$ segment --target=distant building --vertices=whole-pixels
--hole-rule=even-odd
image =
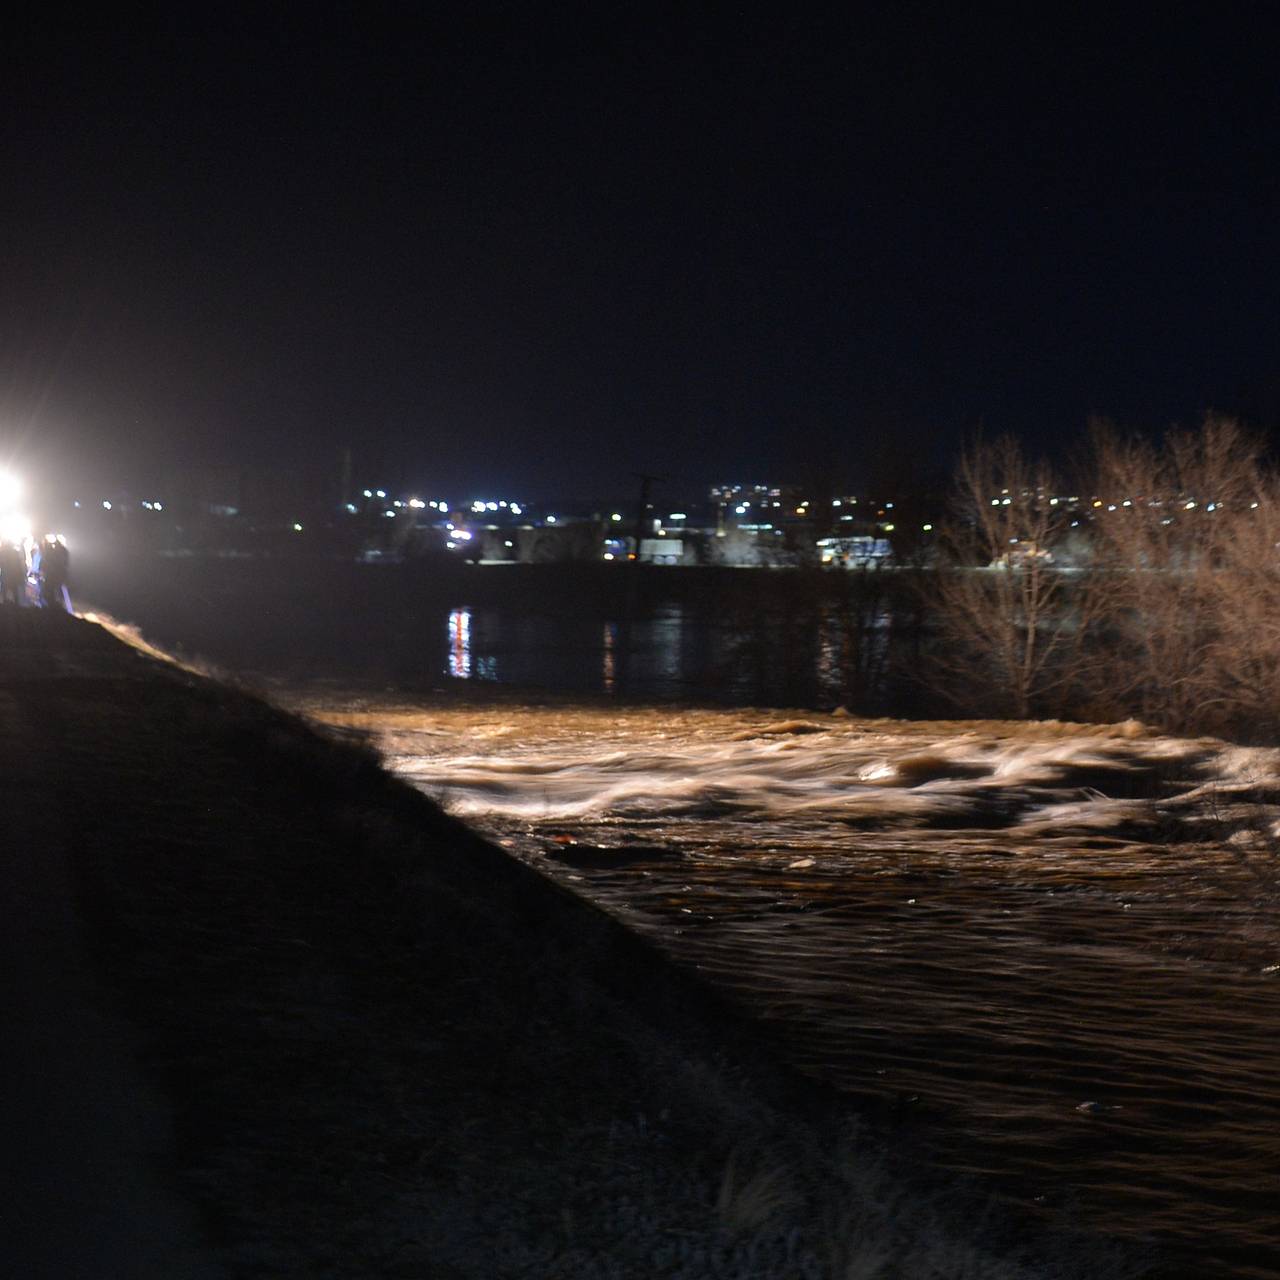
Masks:
[[[641,563],[673,565],[682,563],[685,549],[683,539],[666,537],[644,538],[640,543],[638,558]]]
[[[867,535],[822,538],[817,541],[820,561],[823,565],[850,568],[868,567],[887,561],[892,554],[892,548],[889,539]]]

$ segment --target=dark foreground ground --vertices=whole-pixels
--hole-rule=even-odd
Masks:
[[[769,1062],[738,1018],[617,925],[492,848],[384,771],[360,742],[335,739],[245,693],[150,657],[78,618],[5,609],[0,620],[0,837],[4,841],[6,1050],[0,1060],[6,1160],[0,1271],[25,1277],[620,1277],[1101,1277],[1139,1274],[1133,1264],[1083,1238],[1044,1238],[963,1189],[933,1185],[889,1127],[861,1124],[836,1100]]]

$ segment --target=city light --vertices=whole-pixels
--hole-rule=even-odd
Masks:
[[[392,521],[402,511],[416,514],[430,508],[434,516],[419,522],[424,532],[429,523],[469,556],[492,556],[496,562],[522,559],[525,548],[514,540],[516,528],[546,527],[566,534],[584,532],[590,520],[596,520],[597,544],[594,554],[614,560],[654,559],[655,563],[695,563],[712,537],[753,539],[754,547],[733,548],[727,559],[763,564],[777,552],[778,528],[785,525],[797,544],[790,549],[797,556],[804,556],[804,531],[793,526],[829,510],[832,531],[840,523],[868,520],[879,526],[882,541],[894,530],[895,502],[869,500],[871,510],[854,497],[807,499],[794,496],[795,489],[783,488],[781,502],[764,497],[771,491],[762,486],[736,486],[713,490],[711,509],[672,510],[665,517],[651,503],[645,513],[643,538],[654,539],[654,555],[629,555],[626,539],[619,536],[637,517],[624,506],[615,510],[597,503],[594,516],[585,508],[565,515],[527,510],[509,499],[468,498],[452,510],[476,522],[473,530],[461,530],[445,516],[451,505],[440,499],[387,497],[375,507],[372,501],[388,490],[368,489],[369,500],[338,503],[328,510],[369,521],[375,514]],[[1239,510],[1258,511],[1259,503],[1188,498],[1185,493],[1156,499],[1140,492],[1137,497],[1075,497],[1051,493],[1047,488],[1022,485],[1005,489],[993,486],[979,503],[999,508],[1016,504],[1026,509],[1063,508],[1073,529],[1103,514],[1165,506],[1188,514],[1196,510],[1228,516]],[[164,504],[157,499],[132,496],[83,501],[86,510],[98,507],[125,520],[124,528],[132,528],[131,513],[163,512]],[[370,558],[412,559],[425,551],[421,542],[387,535],[400,532],[377,526],[381,539],[376,550],[361,553]],[[17,513],[24,503],[15,500],[23,487],[13,474],[0,468],[0,516]],[[303,533],[303,523],[284,518],[291,504],[276,506],[276,528]],[[930,545],[942,525],[918,521],[901,526],[927,535],[923,545]],[[538,550],[538,557],[571,556],[578,543]],[[150,521],[138,516],[139,529],[154,525],[150,537],[168,536],[167,522]],[[209,511],[220,516],[236,516],[235,508],[209,503]],[[683,556],[662,553],[662,543],[669,549],[683,539]],[[1077,505],[1088,513],[1078,522],[1071,522]],[[313,532],[320,525],[309,517],[304,528]],[[1211,485],[1187,486],[1212,493]],[[376,536],[366,526],[363,535],[371,540]],[[521,551],[521,555],[502,555],[502,550]],[[510,511],[511,522],[497,518]],[[762,521],[769,515],[779,526]],[[104,521],[103,532],[116,522]],[[308,514],[294,506],[295,515]]]

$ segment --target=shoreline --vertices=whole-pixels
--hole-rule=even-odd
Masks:
[[[614,921],[516,862],[387,773],[360,742],[321,730],[248,694],[139,652],[87,621],[35,614],[46,653],[0,662],[0,684],[58,765],[58,806],[89,959],[140,1036],[144,1072],[173,1103],[172,1175],[207,1223],[212,1256],[234,1276],[831,1276],[861,1260],[867,1275],[924,1274],[927,1265],[991,1277],[1136,1275],[1131,1262],[1099,1242],[1038,1236],[1026,1223],[960,1221],[973,1191],[909,1192],[881,1135],[843,1101],[773,1062],[742,1017]]]

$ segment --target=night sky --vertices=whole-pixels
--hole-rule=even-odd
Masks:
[[[127,19],[104,10],[95,26],[34,19],[6,30],[0,255],[0,448],[40,483],[143,483],[168,467],[219,464],[328,465],[350,444],[358,476],[448,493],[581,494],[630,492],[636,470],[665,473],[674,492],[718,481],[825,477],[863,486],[943,463],[967,433],[1012,431],[1059,452],[1095,412],[1143,429],[1196,420],[1207,407],[1240,414],[1267,430],[1280,425],[1277,51],[1266,26],[1132,9],[1101,25],[1053,20],[1029,5],[1020,25],[905,4],[873,19],[853,8],[837,21],[799,5],[773,9],[499,7],[482,17],[312,9],[273,19],[228,7],[195,19],[178,6]]]

